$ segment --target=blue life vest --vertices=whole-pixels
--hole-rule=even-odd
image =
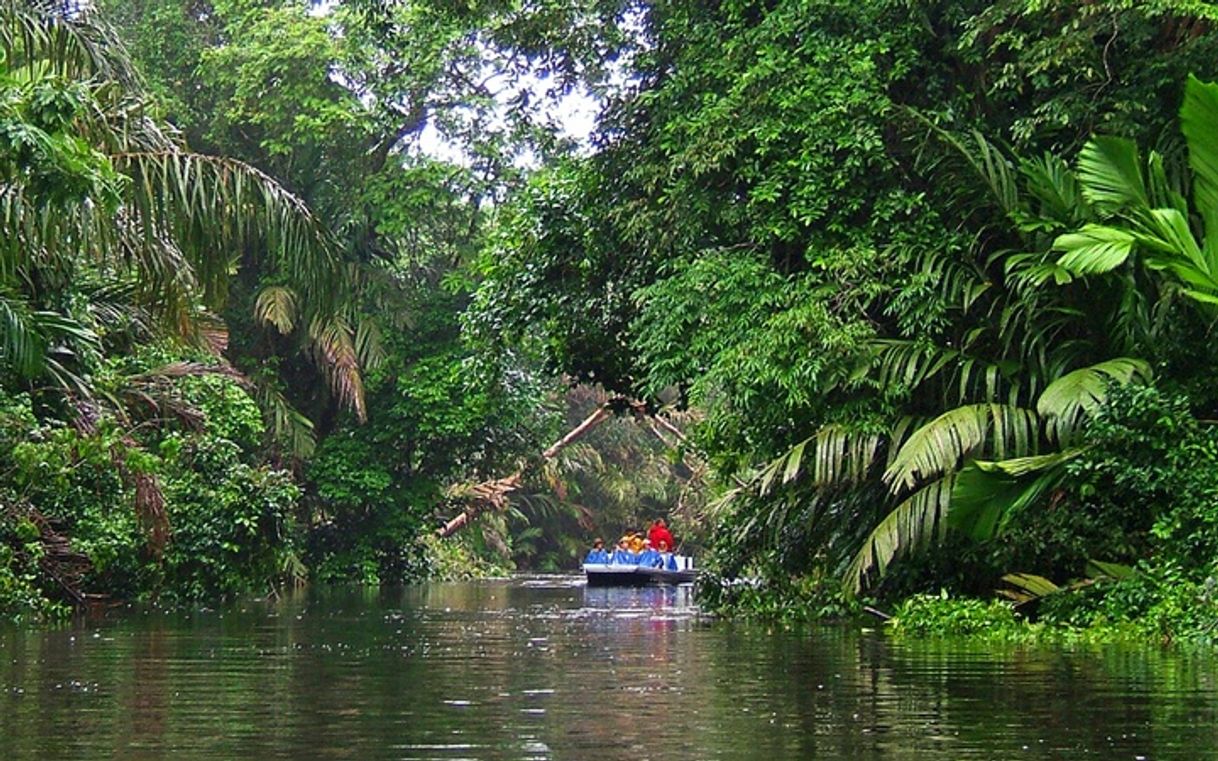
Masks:
[[[639,556],[638,564],[642,566],[653,568],[659,568],[663,567],[663,558],[659,552],[651,548],[646,548]]]
[[[614,550],[609,561],[611,564],[632,565],[636,565],[639,563],[637,554],[619,548]]]
[[[607,564],[610,560],[608,553],[603,549],[595,549],[595,548],[590,551],[585,559],[585,564]]]
[[[679,570],[676,559],[675,558],[675,554],[669,554],[667,558],[666,569],[670,571],[675,571]]]

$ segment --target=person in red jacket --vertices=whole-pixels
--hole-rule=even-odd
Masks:
[[[665,551],[675,551],[675,541],[671,532],[667,529],[665,521],[661,518],[657,518],[653,522],[648,532],[648,538],[653,548],[665,548]]]

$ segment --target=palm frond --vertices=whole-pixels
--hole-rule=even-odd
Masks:
[[[243,388],[249,390],[254,388],[253,382],[242,373],[226,363],[218,364],[207,364],[196,362],[178,361],[162,365],[138,374],[127,376],[126,382],[136,384],[155,384],[187,377],[222,376],[232,380]]]
[[[70,344],[96,348],[99,339],[93,332],[75,320],[56,312],[32,309],[23,299],[0,295],[0,371],[8,370],[22,380],[32,380],[48,372],[65,390],[77,390],[76,378],[60,362],[72,354]]]
[[[143,252],[150,255],[161,250],[155,243],[161,236],[176,240],[186,254],[209,303],[222,304],[228,277],[234,266],[233,253],[256,239],[264,242],[275,269],[287,277],[297,295],[319,312],[330,309],[336,298],[335,289],[340,280],[337,249],[326,230],[303,202],[264,173],[243,162],[173,150],[120,152],[112,156],[115,166],[132,180],[127,201],[145,238]],[[161,275],[161,267],[149,266],[150,275]]]
[[[325,374],[332,391],[342,403],[355,412],[360,422],[366,421],[364,388],[356,350],[350,328],[342,318],[334,316],[327,319],[316,318],[310,326],[309,337],[313,354],[319,367]]]
[[[985,451],[991,451],[1001,458],[1031,454],[1037,446],[1038,423],[1034,412],[1010,405],[983,403],[962,406],[949,411],[930,421],[914,432],[900,448],[884,475],[884,480],[894,488],[912,488],[920,479],[935,478],[955,470],[962,462]]]
[[[62,13],[63,4],[47,0],[3,0],[0,4],[0,47],[15,67],[31,66],[39,62],[52,62],[56,74],[71,79],[96,79],[135,83],[138,77],[127,56],[123,54],[122,44],[106,25],[97,22],[95,9],[87,6],[80,8],[69,18]]]
[[[355,336],[355,344],[357,356],[362,370],[374,370],[382,364],[387,356],[378,319],[370,316],[365,315],[358,319]]]
[[[879,435],[854,431],[840,425],[830,425],[822,428],[813,436],[797,444],[767,465],[755,480],[757,494],[765,496],[778,484],[789,484],[807,471],[805,464],[809,459],[812,463],[810,485],[817,488],[860,481],[866,476],[876,459],[882,439]]]
[[[259,403],[270,423],[269,429],[273,437],[290,455],[299,459],[307,459],[312,455],[316,447],[316,440],[313,423],[307,417],[292,406],[278,389],[269,384],[259,384],[256,395]]]
[[[895,507],[869,534],[849,565],[845,578],[848,591],[856,594],[865,586],[872,571],[883,576],[894,558],[942,538],[946,530],[952,491],[956,475],[949,474],[924,486]]]
[[[1142,360],[1131,358],[1117,358],[1077,369],[1060,377],[1048,386],[1037,401],[1037,412],[1045,418],[1049,432],[1059,442],[1068,443],[1077,432],[1084,418],[1094,412],[1103,402],[1110,384],[1127,384],[1137,380],[1149,380],[1152,375],[1149,365]]]
[[[1087,224],[1078,232],[1063,234],[1054,241],[1053,249],[1063,252],[1056,264],[1074,275],[1082,275],[1106,273],[1122,265],[1132,252],[1138,237],[1126,230],[1106,225]]]
[[[959,135],[943,128],[918,111],[910,110],[910,114],[926,128],[930,134],[945,142],[952,150],[952,155],[963,163],[974,176],[982,181],[995,204],[1004,212],[1009,214],[1016,210],[1020,202],[1018,186],[1014,167],[1003,151],[975,129],[966,136]]]
[[[35,316],[24,302],[16,299],[0,297],[0,368],[7,369],[19,378],[27,379],[35,377],[42,371],[48,341],[38,328]]]
[[[963,348],[944,347],[925,342],[905,339],[876,339],[871,342],[876,350],[874,362],[877,383],[886,388],[902,386],[911,390],[927,387],[933,382],[939,396],[947,404],[959,404],[970,399],[982,398],[992,400],[1004,397],[1014,399],[1021,391],[1020,385],[1012,376],[1013,363],[1008,361],[995,362],[968,352],[970,345],[981,332],[977,330],[965,337]]]
[[[1066,162],[1051,154],[1047,153],[1039,158],[1027,159],[1021,162],[1020,169],[1029,196],[1037,202],[1034,209],[1035,219],[1020,220],[1020,228],[1027,232],[1059,226],[1076,226],[1082,222],[1084,206],[1081,192],[1076,179]]]
[[[296,296],[291,289],[284,286],[267,286],[258,295],[255,302],[255,316],[257,320],[265,324],[274,326],[281,334],[286,335],[292,332],[297,316]]]

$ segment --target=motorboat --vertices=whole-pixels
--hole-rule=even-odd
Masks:
[[[628,586],[669,585],[692,583],[697,576],[692,557],[684,555],[674,555],[676,571],[663,567],[649,567],[626,563],[585,563],[583,567],[589,586]]]

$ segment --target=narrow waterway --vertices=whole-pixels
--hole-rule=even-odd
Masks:
[[[119,610],[49,631],[0,630],[0,759],[568,759],[575,761],[710,759],[985,759],[1016,758],[1181,759],[1218,758],[1218,658],[1141,648],[1026,649],[937,642],[900,643],[856,625],[787,632],[700,617],[684,589],[587,589],[578,578],[542,577],[385,590],[318,589],[278,601],[257,601],[202,611]]]

